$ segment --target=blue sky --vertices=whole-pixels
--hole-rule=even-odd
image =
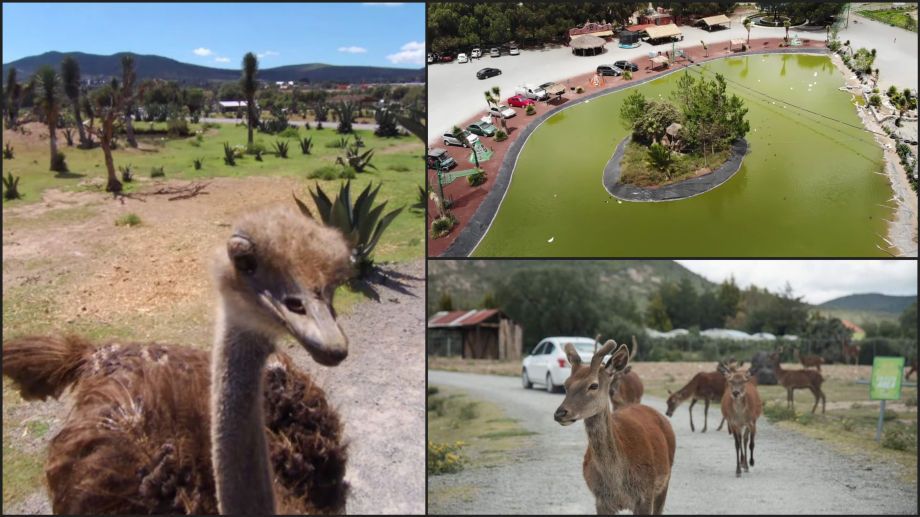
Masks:
[[[422,3],[339,3],[311,4],[281,3],[239,3],[55,4],[51,3],[19,4],[3,3],[2,63],[54,50],[65,52],[75,51],[107,55],[123,51],[159,55],[194,64],[222,68],[238,68],[243,55],[249,50],[260,54],[260,68],[307,63],[318,63],[419,68],[424,66],[425,9]]]

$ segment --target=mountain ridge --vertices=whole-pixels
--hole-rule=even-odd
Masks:
[[[42,54],[24,57],[1,65],[4,77],[10,67],[16,68],[22,78],[30,76],[42,66],[49,65],[58,68],[62,59],[69,54],[79,62],[83,77],[121,77],[121,56],[129,55],[134,57],[138,79],[156,79],[174,80],[187,83],[202,83],[212,81],[228,81],[240,79],[240,69],[224,69],[192,64],[153,54],[139,54],[131,52],[120,52],[109,55],[69,52],[50,51]],[[269,82],[288,81],[355,83],[376,83],[425,82],[425,69],[342,65],[333,65],[322,63],[307,63],[259,69],[258,79]]]
[[[912,303],[918,299],[916,295],[897,296],[878,293],[856,293],[832,299],[817,305],[818,308],[823,309],[856,310],[895,314],[900,314]]]

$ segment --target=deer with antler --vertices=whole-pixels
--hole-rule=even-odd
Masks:
[[[819,400],[821,401],[822,407],[822,415],[825,411],[826,397],[821,389],[824,379],[822,375],[816,371],[807,369],[795,370],[786,370],[781,367],[780,362],[780,356],[785,348],[781,347],[770,355],[776,377],[779,382],[787,391],[787,407],[794,410],[794,390],[807,388],[811,391],[815,398],[815,403],[811,412],[815,413]]]
[[[725,379],[726,385],[721,401],[721,408],[724,419],[728,424],[728,431],[734,437],[736,456],[736,476],[740,478],[742,471],[749,472],[749,465],[754,466],[753,454],[756,431],[756,421],[762,413],[762,403],[755,383],[751,382],[750,371],[738,371],[742,363],[720,363],[718,369]]]
[[[644,392],[644,386],[640,378],[636,372],[632,371],[632,365],[628,365],[624,370],[622,375],[618,376],[611,382],[609,390],[610,398],[614,411],[628,404],[636,404],[640,403]],[[637,356],[638,346],[635,336],[632,336],[633,348],[629,356],[629,363]],[[595,352],[596,354],[601,337],[599,333],[595,340]]]
[[[641,404],[633,404],[611,411],[609,389],[611,382],[623,375],[629,360],[629,350],[625,344],[617,346],[615,341],[609,340],[593,356],[589,365],[584,364],[573,345],[567,343],[565,351],[573,372],[565,382],[565,399],[554,414],[555,420],[565,427],[583,419],[589,440],[583,463],[583,474],[587,485],[594,495],[598,514],[612,514],[628,508],[635,514],[661,514],[667,494],[676,446],[675,437],[667,418],[652,408]],[[605,364],[602,359],[616,348],[617,349]]]

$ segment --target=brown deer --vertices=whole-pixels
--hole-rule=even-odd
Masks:
[[[822,407],[822,415],[825,411],[826,401],[826,397],[821,389],[824,379],[822,375],[816,371],[804,369],[800,370],[786,370],[781,367],[780,362],[780,355],[783,351],[782,346],[771,354],[770,358],[774,366],[774,372],[779,383],[787,389],[787,406],[794,410],[794,390],[806,388],[812,392],[815,398],[815,403],[811,413],[815,413],[819,400],[821,401]]]
[[[565,399],[555,412],[554,419],[564,427],[583,419],[589,440],[583,463],[583,474],[587,485],[594,495],[598,514],[613,514],[628,508],[635,514],[661,514],[667,494],[676,446],[675,437],[667,418],[650,407],[640,404],[627,405],[615,411],[610,410],[609,385],[617,377],[622,375],[628,364],[629,352],[626,345],[618,345],[610,339],[592,358],[590,365],[583,365],[575,347],[568,343],[565,348],[567,357],[572,366],[572,373],[565,382]],[[611,352],[616,350],[606,364],[602,364],[604,356]]]
[[[720,401],[725,388],[725,378],[720,372],[699,372],[683,387],[675,392],[668,390],[667,409],[666,416],[671,417],[678,406],[687,399],[691,399],[689,407],[691,432],[696,432],[692,417],[692,408],[698,400],[703,400],[705,404],[704,411],[704,427],[701,432],[706,432],[708,427],[708,412],[711,401]],[[716,430],[721,431],[725,421],[724,417]]]
[[[909,379],[910,376],[914,374],[918,371],[918,362],[917,358],[913,358],[915,359],[905,361],[905,364],[909,365],[910,369],[905,373],[905,379]]]
[[[805,355],[800,355],[799,349],[795,348],[793,353],[796,360],[800,361],[804,368],[815,367],[819,373],[821,370],[821,365],[824,361],[822,357],[813,354]]]
[[[848,365],[850,364],[852,359],[853,364],[858,366],[859,358],[860,348],[858,344],[850,344],[844,343],[842,346],[842,351],[845,363]]]
[[[728,423],[728,431],[734,437],[736,456],[736,476],[740,478],[742,470],[749,473],[749,465],[754,466],[753,450],[756,433],[756,422],[762,411],[762,403],[756,385],[751,381],[750,371],[742,372],[731,366],[720,364],[719,369],[726,381],[726,387],[721,400],[721,408],[723,417]],[[747,449],[751,452],[748,458]]]
[[[640,403],[644,392],[644,386],[640,378],[636,372],[632,371],[632,366],[630,365],[624,369],[623,375],[618,376],[611,382],[609,392],[614,411],[628,404],[636,404]],[[638,345],[634,335],[632,338],[633,348],[629,357],[629,361],[633,360],[637,353]],[[600,335],[596,338],[599,342]]]

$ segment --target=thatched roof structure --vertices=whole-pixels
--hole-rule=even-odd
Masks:
[[[591,35],[582,35],[572,39],[570,44],[572,48],[573,53],[583,55],[595,55],[603,51],[604,46],[607,42],[603,38]]]

